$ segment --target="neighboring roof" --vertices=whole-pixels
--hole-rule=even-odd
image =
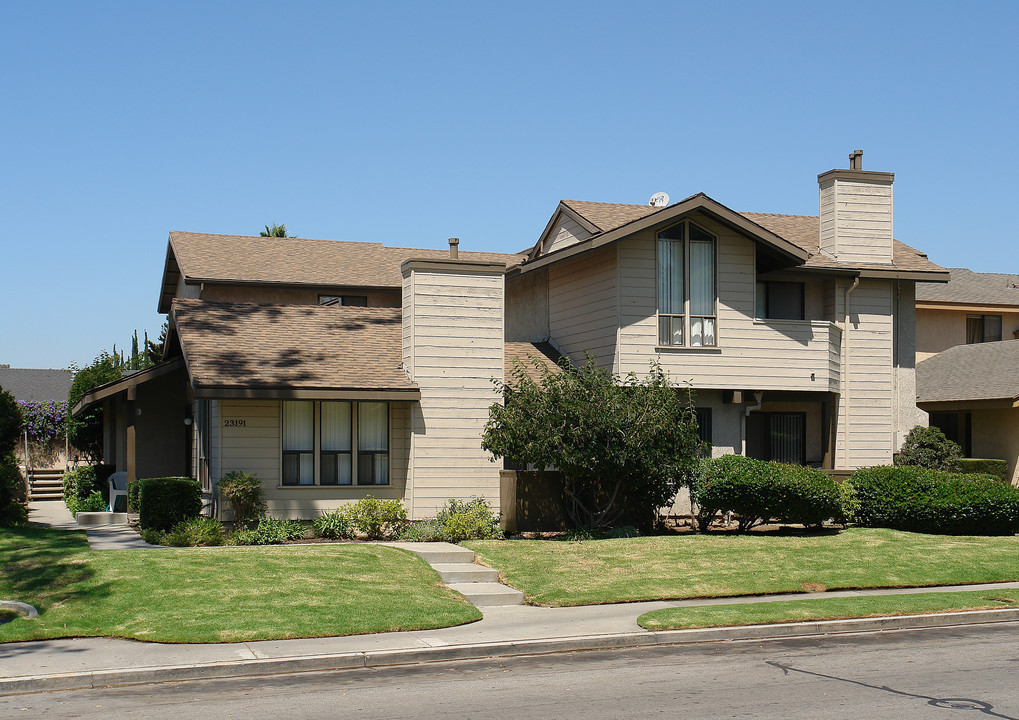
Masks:
[[[917,364],[916,371],[917,404],[982,401],[999,401],[999,404],[1010,406],[1019,401],[1019,340],[1004,341],[954,346]]]
[[[402,312],[400,308],[298,305],[268,305],[210,302],[193,299],[174,299],[170,320],[176,331],[196,397],[296,397],[313,390],[317,397],[358,397],[358,391],[399,393],[415,399],[419,393],[402,368]]]
[[[916,287],[916,302],[975,304],[979,305],[1019,305],[1019,274],[980,273],[964,268],[950,268],[951,280],[946,284],[918,283]]]
[[[181,273],[189,282],[250,283],[281,285],[306,285],[316,287],[349,287],[398,288],[402,286],[400,267],[405,260],[416,258],[440,260],[449,258],[449,250],[389,247],[373,242],[352,242],[297,238],[272,238],[206,234],[175,231],[170,233],[159,312],[167,312]],[[482,252],[459,251],[460,259],[504,264],[508,267],[521,263],[525,255]]]
[[[521,363],[528,377],[537,382],[543,377],[541,371],[535,364],[542,366],[553,372],[560,372],[559,362],[562,356],[549,342],[505,342],[505,362],[504,377],[509,381],[512,376],[512,371],[517,362]]]
[[[819,216],[812,216],[741,212],[733,212],[792,244],[807,254],[807,259],[801,263],[800,267],[835,270],[861,270],[879,272],[901,272],[944,273],[945,269],[930,261],[926,254],[897,240],[893,240],[893,256],[891,265],[878,263],[868,264],[840,262],[819,253]],[[602,234],[617,230],[633,222],[658,214],[665,214],[669,209],[698,197],[697,195],[664,208],[640,205],[564,200],[560,203],[598,229]]]
[[[40,369],[0,368],[0,388],[10,393],[18,400],[25,400],[46,401],[53,400],[67,402],[72,379],[70,371],[59,369]]]

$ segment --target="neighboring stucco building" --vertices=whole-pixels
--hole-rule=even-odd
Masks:
[[[918,283],[916,293],[917,363],[954,346],[1006,340],[1019,338],[1019,274],[979,273],[963,268],[950,268],[951,280],[947,283]]]
[[[947,272],[892,236],[892,173],[863,171],[856,152],[852,168],[819,175],[819,217],[736,212],[701,193],[666,207],[562,201],[531,251],[521,254],[461,253],[453,240],[448,251],[393,248],[371,243],[170,233],[159,308],[170,317],[165,362],[148,372],[95,390],[80,406],[102,402],[108,409],[109,447],[128,474],[191,474],[210,492],[217,478],[234,469],[255,472],[264,481],[271,512],[307,517],[370,493],[405,500],[413,518],[429,516],[448,498],[483,495],[499,506],[501,468],[479,448],[490,404],[501,401],[491,380],[502,380],[512,359],[536,356],[548,364],[560,356],[582,363],[587,353],[616,373],[644,373],[656,359],[676,382],[695,388],[703,436],[724,451],[838,469],[888,463],[907,431],[924,417],[915,405],[915,282],[946,282]],[[142,471],[142,458],[163,436],[173,436],[175,459]],[[147,384],[160,381],[160,410],[144,406]],[[146,429],[155,412],[166,418],[179,430]]]

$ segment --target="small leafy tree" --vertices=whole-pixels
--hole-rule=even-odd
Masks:
[[[0,458],[13,454],[17,447],[24,425],[24,419],[21,407],[12,394],[0,387]]]
[[[958,471],[958,461],[961,455],[961,449],[958,444],[948,439],[940,429],[936,427],[916,426],[909,431],[901,449],[894,459],[894,465],[910,465],[951,472]]]
[[[279,237],[281,238],[288,237],[285,224],[279,224],[273,223],[271,227],[268,225],[265,226],[265,230],[260,232],[260,236],[265,237]]]
[[[217,484],[217,491],[221,497],[230,502],[234,512],[234,522],[236,527],[246,527],[254,523],[266,514],[267,508],[263,485],[260,479],[255,475],[240,471],[233,471],[226,474]]]
[[[590,356],[582,367],[564,364],[557,372],[535,362],[541,381],[532,380],[522,363],[513,367],[507,382],[496,383],[506,403],[492,405],[481,446],[495,455],[520,463],[533,463],[538,469],[553,467],[561,471],[571,519],[577,525],[595,528],[611,527],[622,519],[645,528],[653,524],[655,516],[693,476],[701,448],[691,392],[674,387],[659,365],[653,363],[643,379],[632,373],[621,378],[598,366]]]
[[[69,393],[68,403],[71,409],[87,394],[96,387],[121,378],[124,362],[116,353],[110,354],[104,351],[90,364],[81,368],[72,365],[71,369],[74,375]],[[103,408],[94,408],[75,416],[68,417],[67,424],[68,437],[71,444],[86,455],[92,464],[101,463],[103,455]]]
[[[168,322],[164,322],[156,342],[149,340],[146,330],[144,343],[145,347],[144,354],[148,366],[155,365],[162,361],[164,347],[168,330]]]
[[[0,526],[23,524],[27,517],[24,504],[20,500],[22,493],[22,480],[14,455],[24,424],[21,408],[11,393],[0,388]]]

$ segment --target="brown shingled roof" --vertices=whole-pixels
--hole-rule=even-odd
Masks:
[[[891,265],[876,263],[872,264],[840,262],[821,254],[819,250],[819,216],[788,215],[765,213],[739,212],[742,216],[806,251],[811,255],[801,267],[838,270],[895,270],[911,272],[945,272],[943,268],[930,261],[924,253],[893,239],[893,261]],[[563,200],[564,204],[604,232],[610,231],[633,221],[666,209],[652,206]]]
[[[402,283],[400,265],[409,258],[448,259],[448,249],[420,249],[384,246],[380,243],[335,241],[300,238],[273,238],[207,234],[173,231],[168,238],[183,276],[201,280],[304,284],[326,286],[400,287]],[[525,256],[511,254],[461,251],[458,256],[462,259],[504,264],[508,267],[521,263]]]
[[[1013,403],[1019,398],[1019,339],[995,342],[963,345],[952,347],[917,364],[916,371],[917,403],[931,403],[1003,400]]]
[[[946,284],[918,283],[916,287],[916,298],[918,302],[961,303],[983,305],[1019,305],[1019,274],[980,273],[964,268],[950,268],[951,280]]]
[[[307,390],[346,390],[413,391],[417,388],[402,368],[401,308],[390,308],[244,304],[240,303],[216,303],[193,299],[174,299],[172,314],[195,391],[217,388],[284,389],[288,392]]]

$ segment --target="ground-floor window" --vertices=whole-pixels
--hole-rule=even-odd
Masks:
[[[747,456],[754,458],[793,464],[805,464],[806,456],[805,412],[752,412],[746,419]]]
[[[930,412],[929,417],[929,425],[940,429],[948,439],[958,444],[964,457],[972,457],[972,414],[968,412]]]
[[[282,401],[282,485],[389,485],[389,403],[373,401]]]
[[[712,412],[711,408],[696,408],[695,413],[698,426],[698,436],[702,444],[702,457],[710,457],[711,453],[712,437]]]

